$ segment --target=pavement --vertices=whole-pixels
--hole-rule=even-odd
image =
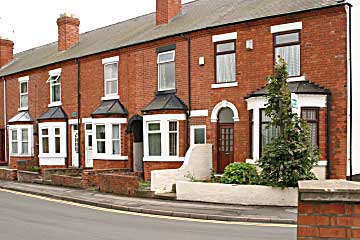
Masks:
[[[20,183],[18,182],[0,181],[0,189],[4,189],[48,197],[55,199],[68,201],[98,207],[131,212],[155,215],[197,219],[222,221],[239,222],[271,223],[282,224],[296,224],[297,214],[297,209],[290,207],[271,207],[231,205],[176,201],[152,199],[133,198],[113,195],[90,191],[58,187],[46,185]]]
[[[202,220],[182,219],[179,220],[168,217],[157,217],[140,214],[130,213],[123,213],[123,211],[110,210],[93,207],[84,207],[84,205],[30,195],[21,193],[11,192],[4,192],[8,190],[0,190],[0,239],[5,240],[61,240],[65,239],[88,240],[116,240],[120,239],[129,240],[161,240],[165,239],[178,240],[216,240],[220,239],[235,240],[256,240],[260,239],[271,240],[296,240],[296,227],[292,225],[245,223],[211,222]]]

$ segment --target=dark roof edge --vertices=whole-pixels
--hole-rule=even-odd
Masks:
[[[85,55],[79,56],[74,57],[60,61],[54,62],[36,67],[31,68],[23,70],[18,72],[12,73],[5,75],[0,75],[0,77],[5,77],[24,72],[34,70],[40,68],[49,66],[54,64],[58,64],[69,61],[81,58],[84,58],[99,54],[117,50],[121,49],[135,46],[155,41],[162,40],[168,38],[179,36],[185,34],[189,34],[194,32],[212,29],[214,28],[230,26],[238,24],[250,22],[254,21],[258,21],[266,19],[285,16],[297,14],[314,11],[337,7],[344,6],[348,6],[353,7],[349,2],[343,2],[338,4],[329,6],[324,6],[322,7],[303,10],[292,12],[277,15],[273,15],[257,18],[246,20],[218,25],[211,26],[192,30],[187,32],[183,32],[179,33],[158,38],[156,38],[141,42],[119,47],[114,48],[93,53]],[[22,53],[28,51],[35,49],[35,48],[23,51]],[[48,44],[43,45],[38,48],[48,45]],[[144,17],[149,14],[145,14]],[[49,44],[52,44],[55,42],[49,43]],[[98,30],[95,29],[91,31]],[[116,23],[111,25],[118,24]],[[101,28],[108,27],[106,26]]]

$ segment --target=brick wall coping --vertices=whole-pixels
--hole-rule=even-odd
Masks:
[[[331,202],[360,202],[360,183],[356,182],[351,182],[343,180],[325,180],[321,181],[300,181],[299,183],[300,201],[308,201]]]

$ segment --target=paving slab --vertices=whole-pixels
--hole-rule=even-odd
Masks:
[[[157,215],[213,220],[224,221],[253,222],[291,224],[296,224],[297,214],[297,209],[289,207],[275,207],[253,206],[230,205],[220,204],[211,204],[195,202],[188,202],[152,199],[134,198],[107,194],[91,191],[58,187],[46,185],[21,183],[17,182],[3,181],[0,180],[0,188],[33,194],[95,206],[106,208]]]

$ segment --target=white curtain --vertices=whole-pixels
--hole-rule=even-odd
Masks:
[[[148,135],[149,145],[149,156],[161,156],[161,133],[152,133]]]
[[[217,83],[221,83],[234,82],[236,81],[236,56],[234,52],[233,54],[219,55],[217,57]]]
[[[176,88],[175,79],[175,62],[170,62],[166,63],[163,63],[159,64],[159,88],[160,90],[169,89],[174,89]]]
[[[279,56],[285,60],[285,61],[288,65],[288,72],[290,77],[293,76],[300,76],[300,45],[295,45],[291,46],[279,47],[275,49],[275,56],[276,60],[277,60]]]

